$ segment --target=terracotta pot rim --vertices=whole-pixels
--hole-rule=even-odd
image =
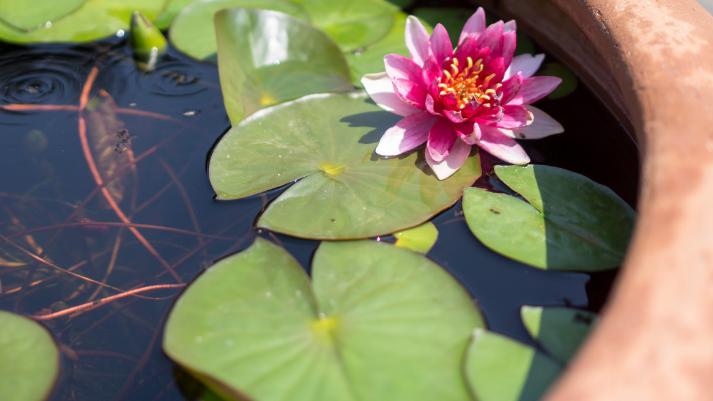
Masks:
[[[635,134],[641,152],[642,172],[636,229],[622,272],[599,325],[548,400],[710,400],[709,380],[713,367],[713,289],[713,213],[706,213],[713,198],[713,39],[713,17],[695,0],[472,0],[506,17],[514,17],[538,42],[575,70],[629,130]]]

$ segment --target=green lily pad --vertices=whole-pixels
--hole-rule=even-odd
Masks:
[[[597,320],[597,316],[590,312],[570,308],[552,307],[547,308],[531,306],[524,306],[521,310],[521,316],[527,330],[533,338],[537,340],[546,351],[561,363],[566,364],[575,354],[589,334]]]
[[[324,239],[345,239],[364,238],[388,234],[421,224],[456,202],[461,196],[464,188],[470,186],[481,174],[479,160],[473,157],[451,178],[441,182],[431,173],[416,151],[400,158],[380,159],[374,154],[375,143],[384,131],[395,123],[399,117],[384,111],[369,101],[363,93],[313,95],[260,111],[229,131],[214,149],[209,165],[209,177],[218,198],[223,200],[245,198],[301,179],[270,204],[257,223],[260,227],[298,237]]]
[[[65,16],[77,10],[87,0],[33,0],[31,4],[21,4],[16,0],[0,0],[0,21],[19,30],[26,31],[34,30]]]
[[[395,246],[407,249],[420,253],[427,254],[434,246],[438,238],[439,233],[437,227],[432,223],[430,222],[414,228],[398,232],[394,234],[396,240]]]
[[[263,239],[258,239],[249,249],[223,260],[210,268],[189,287],[177,302],[168,319],[164,339],[164,349],[171,358],[192,372],[220,395],[267,401],[350,401],[359,400],[462,401],[470,398],[461,368],[473,327],[483,327],[483,320],[467,293],[449,274],[421,255],[386,244],[372,241],[322,244],[315,255],[312,268],[312,283],[296,261],[283,249]]]
[[[585,271],[597,271],[615,268],[620,265],[625,254],[633,227],[635,214],[630,206],[609,189],[579,174],[553,167],[539,165],[526,167],[514,166],[496,166],[497,177],[513,190],[521,195],[525,200],[504,194],[473,188],[466,190],[463,206],[467,223],[474,235],[489,248],[512,259],[543,269]]]
[[[553,62],[551,63],[546,63],[537,75],[555,76],[562,79],[562,83],[558,86],[556,90],[547,97],[554,100],[566,97],[573,93],[578,88],[578,80],[575,74],[568,68],[560,63]]]
[[[301,7],[286,0],[197,0],[186,7],[175,19],[171,26],[170,35],[171,41],[178,50],[196,59],[214,61],[217,48],[215,33],[214,17],[217,12],[224,9],[233,8],[267,9],[284,13],[303,20],[308,20],[308,16]]]
[[[197,0],[166,0],[163,8],[160,14],[153,23],[162,30],[168,29],[171,24],[176,17],[180,14],[183,9],[191,3]]]
[[[377,42],[367,47],[354,50],[346,53],[346,58],[349,64],[352,74],[352,78],[354,85],[361,87],[360,81],[363,75],[371,73],[384,72],[384,55],[393,53],[408,56],[408,50],[405,44],[404,34],[407,15],[403,13],[397,13],[394,18],[394,22],[392,28],[387,35]]]
[[[314,24],[328,35],[346,52],[365,47],[378,41],[389,32],[394,22],[394,16],[399,11],[398,7],[383,0],[290,0],[300,5],[306,10]]]
[[[16,401],[41,401],[46,399],[54,386],[59,370],[59,353],[54,341],[46,329],[30,319],[8,312],[0,311],[0,376],[0,399]]]
[[[234,125],[245,117],[262,108],[313,93],[351,90],[349,68],[341,51],[325,34],[305,22],[275,11],[240,8],[220,11],[215,18],[218,48],[220,80],[227,112]]]
[[[113,35],[118,32],[128,30],[133,11],[138,11],[150,19],[156,18],[162,9],[164,0],[86,0],[81,6],[74,11],[37,29],[26,31],[0,21],[0,40],[15,43],[57,42],[85,42],[92,41]]]
[[[476,399],[480,401],[539,401],[551,385],[558,377],[561,371],[561,366],[550,358],[530,347],[500,335],[482,330],[476,330],[473,342],[467,354],[465,367],[466,375]]]
[[[416,1],[414,0],[388,0],[389,2],[402,9],[409,7]]]

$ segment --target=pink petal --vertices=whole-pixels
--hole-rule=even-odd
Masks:
[[[534,120],[531,125],[514,129],[514,136],[521,139],[540,139],[552,135],[563,133],[564,129],[562,125],[549,115],[543,111],[533,106],[528,106],[529,111],[533,114]]]
[[[454,127],[457,134],[461,140],[467,144],[472,145],[477,144],[477,139],[481,136],[479,124],[470,122],[465,122],[467,123],[459,124]]]
[[[450,121],[456,124],[460,124],[461,123],[465,120],[462,115],[460,111],[446,110],[444,110],[443,113]]]
[[[446,59],[453,56],[453,47],[447,31],[442,24],[438,24],[433,31],[430,40],[431,49],[434,59],[440,67]]]
[[[521,146],[513,139],[509,137],[496,128],[488,126],[481,126],[481,134],[477,145],[487,152],[502,160],[512,164],[519,164],[523,165],[530,162],[530,158]]]
[[[427,152],[434,161],[439,162],[444,160],[448,155],[455,141],[457,135],[454,130],[451,123],[441,118],[436,121],[429,131],[427,142]]]
[[[492,51],[499,47],[503,33],[504,21],[498,21],[488,27],[485,31],[478,39],[478,47],[485,48],[490,48]],[[490,53],[493,57],[497,57],[499,55]]]
[[[444,180],[453,175],[456,171],[460,169],[467,159],[470,154],[471,146],[460,140],[456,140],[450,152],[446,158],[439,162],[435,161],[427,151],[425,155],[425,159],[439,180]]]
[[[503,107],[503,115],[501,120],[497,124],[497,128],[512,129],[519,128],[527,126],[533,123],[533,114],[529,111],[527,107],[520,105],[507,105]]]
[[[408,116],[421,110],[404,102],[394,91],[393,84],[385,72],[376,74],[368,74],[363,76],[361,82],[364,88],[374,102],[383,109],[390,112],[403,116]]]
[[[459,39],[459,45],[469,36],[478,38],[477,37],[485,31],[486,27],[486,23],[485,12],[483,8],[479,7],[475,13],[467,20],[464,26]]]
[[[427,89],[423,83],[422,72],[422,68],[413,61],[403,56],[396,54],[387,54],[384,58],[386,73],[392,81],[396,92],[404,100],[414,106],[422,108]]]
[[[504,32],[516,32],[517,28],[517,24],[515,20],[511,20],[505,23],[503,28],[504,30]]]
[[[387,54],[384,58],[385,70],[387,74],[392,80],[399,79],[403,79],[412,80],[420,82],[422,78],[421,74],[422,68],[410,59],[398,54]]]
[[[424,109],[424,103],[427,92],[423,85],[421,83],[405,79],[394,79],[392,81],[396,94],[405,102],[420,109]]]
[[[437,81],[443,76],[443,71],[440,65],[436,61],[434,57],[430,56],[424,63],[422,71],[422,79],[425,85],[430,86],[435,93],[433,94],[438,94],[439,90],[437,87]]]
[[[439,116],[442,114],[436,108],[436,104],[434,99],[433,98],[430,94],[427,94],[425,100],[424,105],[427,111],[433,115]]]
[[[405,37],[405,42],[414,62],[419,66],[423,66],[425,60],[429,57],[430,45],[428,32],[418,18],[409,15],[406,22]]]
[[[516,48],[517,41],[517,37],[515,32],[504,32],[502,39],[502,43],[501,54],[504,59],[505,66],[511,65]]]
[[[524,79],[520,73],[516,73],[513,77],[504,81],[501,89],[502,91],[502,98],[501,102],[504,104],[508,104],[511,100],[519,94]]]
[[[549,76],[538,76],[529,78],[524,81],[519,94],[509,104],[525,104],[525,105],[533,103],[545,97],[554,91],[559,86],[562,81],[561,78]]]
[[[480,49],[478,46],[478,38],[475,36],[467,36],[461,41],[459,45],[455,51],[455,55],[464,66],[468,56],[470,56],[474,60],[478,60],[478,52]]]
[[[395,125],[387,130],[382,137],[376,149],[376,153],[382,156],[396,156],[407,152],[421,145],[427,141],[429,131],[437,119],[425,111],[411,115],[401,120]]]
[[[535,55],[523,54],[513,58],[512,62],[505,74],[505,78],[506,80],[517,74],[518,72],[522,74],[523,78],[530,78],[539,70],[545,58],[544,54]]]

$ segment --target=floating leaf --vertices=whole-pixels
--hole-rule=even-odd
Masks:
[[[497,334],[476,329],[475,337],[466,357],[466,375],[476,399],[480,401],[538,401],[560,374],[561,368],[557,363],[545,355],[530,347]]]
[[[312,283],[296,261],[281,248],[263,239],[258,239],[249,249],[223,260],[210,268],[190,286],[177,302],[167,321],[163,347],[171,358],[192,372],[221,395],[266,401],[332,401],[361,400],[462,401],[470,398],[461,370],[463,359],[473,328],[483,326],[482,318],[467,293],[451,276],[425,257],[387,244],[370,241],[322,244],[315,255],[312,268]]]
[[[513,196],[472,188],[465,192],[463,207],[468,225],[477,238],[491,249],[513,259],[541,269],[595,271],[615,268],[621,264],[633,227],[635,212],[611,190],[581,175],[558,168],[538,165],[525,167],[515,166],[496,166],[496,174],[507,186],[521,195],[527,202]]]
[[[336,91],[345,91],[351,89],[349,68],[340,50],[325,34],[305,22],[280,12],[250,9],[234,9],[220,11],[216,16],[216,27],[218,46],[220,79],[227,111],[234,125],[261,108],[312,93]]]
[[[86,0],[33,0],[31,4],[22,4],[15,0],[0,0],[0,21],[10,26],[22,31],[29,31],[40,28],[75,11],[82,6]]]
[[[554,100],[563,98],[573,93],[578,88],[578,80],[575,74],[570,69],[559,63],[554,62],[545,64],[538,74],[540,75],[555,76],[562,79],[562,83],[558,86],[556,90],[547,97]]]
[[[430,222],[417,227],[403,231],[398,232],[393,235],[397,238],[395,245],[410,250],[421,253],[426,254],[430,251],[437,241],[439,233],[437,227],[432,223]]]
[[[301,7],[286,0],[198,0],[186,7],[175,19],[171,27],[170,33],[171,41],[178,50],[196,59],[214,61],[217,48],[215,33],[214,16],[220,10],[237,7],[242,8],[252,8],[267,9],[281,12],[306,21],[308,17]],[[255,42],[262,42],[263,47],[269,42],[258,37]],[[276,36],[271,35],[268,39],[274,40]],[[280,37],[280,40],[288,41],[286,37]],[[255,48],[260,49],[259,45],[252,43]],[[260,29],[269,30],[266,26]]]
[[[319,28],[324,31],[346,52],[365,47],[378,41],[390,31],[393,24],[395,14],[399,11],[397,7],[383,0],[291,0],[295,3],[300,5],[306,10],[314,24]]]
[[[260,111],[229,131],[216,146],[209,163],[210,180],[219,200],[238,199],[257,194],[301,179],[270,204],[256,224],[261,227],[299,237],[326,239],[344,239],[363,238],[388,234],[421,224],[456,202],[461,196],[464,188],[470,186],[480,175],[479,160],[473,157],[450,179],[440,182],[427,168],[416,152],[399,158],[381,159],[374,155],[375,142],[383,132],[397,121],[398,117],[369,102],[364,94],[323,94],[310,96]]]
[[[156,26],[163,30],[167,29],[178,15],[185,9],[188,5],[197,0],[167,0],[160,14],[154,22]]]
[[[384,55],[393,53],[408,56],[408,50],[405,45],[404,33],[407,16],[403,13],[397,13],[394,19],[394,23],[389,33],[377,42],[365,48],[362,48],[346,53],[346,57],[352,72],[352,80],[356,86],[361,87],[360,81],[363,75],[371,73],[384,72]]]
[[[84,42],[96,40],[113,35],[120,31],[128,31],[132,13],[138,11],[151,19],[155,18],[162,9],[164,0],[86,0],[83,5],[75,10],[75,11],[37,29],[29,31],[21,30],[0,21],[0,39],[8,42],[19,43],[48,42]],[[16,0],[5,0],[13,3],[12,7],[17,8]]]
[[[42,401],[48,397],[56,381],[59,370],[59,353],[51,336],[42,326],[27,318],[8,312],[0,311],[0,366],[0,399],[16,401]]]
[[[538,341],[546,351],[561,363],[566,364],[575,354],[589,334],[598,317],[590,312],[570,308],[552,307],[547,308],[531,306],[524,306],[521,310],[522,320],[531,336]]]

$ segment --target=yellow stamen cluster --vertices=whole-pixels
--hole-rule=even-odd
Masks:
[[[486,107],[491,107],[491,102],[497,95],[497,91],[503,85],[499,83],[493,87],[489,87],[491,82],[497,74],[491,74],[484,77],[480,77],[484,70],[483,59],[478,59],[475,63],[469,55],[467,58],[467,64],[463,70],[460,69],[458,58],[453,58],[450,67],[443,70],[443,75],[440,79],[438,86],[440,90],[440,96],[451,94],[455,96],[459,109],[465,109],[466,105],[471,102],[475,102]]]

